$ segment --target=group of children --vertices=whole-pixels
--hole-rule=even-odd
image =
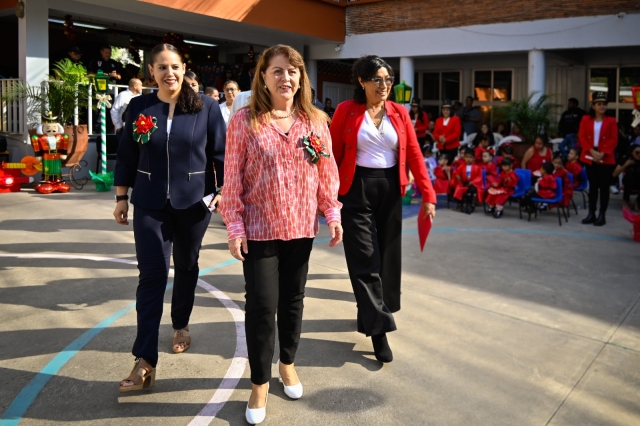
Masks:
[[[442,153],[438,157],[437,161],[433,158],[431,148],[426,146],[423,151],[425,162],[437,194],[446,194],[449,200],[457,202],[457,209],[468,214],[474,213],[476,203],[486,203],[488,209],[485,211],[496,219],[502,217],[505,203],[515,194],[519,179],[515,170],[521,166],[514,154],[513,147],[507,143],[500,148],[500,155],[494,157],[494,151],[483,141],[475,148],[463,147],[459,156],[452,160]],[[574,189],[579,187],[582,168],[579,162],[579,149],[575,148],[570,151],[566,164],[561,156],[557,156],[550,162],[544,162],[539,170],[532,172],[532,186],[520,200],[525,211],[530,211],[534,208],[532,198],[554,199],[556,195],[556,178],[562,179],[562,197],[561,206],[566,208],[570,205]],[[543,205],[543,208],[554,208],[555,204]]]

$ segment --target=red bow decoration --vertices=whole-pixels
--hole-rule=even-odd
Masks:
[[[137,120],[133,123],[133,127],[134,139],[139,143],[146,144],[149,140],[151,135],[157,128],[157,119],[152,116],[144,116],[144,114],[140,114]]]
[[[303,140],[306,150],[310,153],[312,163],[315,164],[320,160],[321,156],[328,158],[331,156],[328,153],[324,152],[325,147],[319,137],[315,133],[311,132],[309,136],[304,136]]]

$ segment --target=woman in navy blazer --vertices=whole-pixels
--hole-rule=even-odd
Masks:
[[[198,95],[183,81],[186,66],[175,46],[161,43],[152,50],[149,68],[159,86],[158,92],[134,98],[130,104],[123,133],[119,145],[115,170],[116,206],[114,213],[117,223],[128,226],[128,189],[133,188],[131,202],[136,206],[133,227],[139,273],[136,303],[138,324],[137,335],[132,351],[136,359],[131,374],[120,383],[120,392],[128,392],[154,386],[155,370],[158,359],[158,337],[172,249],[172,244],[175,273],[171,312],[174,333],[173,350],[177,354],[186,351],[191,343],[188,324],[193,306],[199,270],[198,263],[199,250],[211,216],[210,210],[220,199],[215,187],[223,185],[223,167],[226,129],[218,104],[208,97]],[[201,199],[210,194],[216,194],[209,206],[202,205]]]
[[[339,200],[343,205],[341,213],[344,230],[343,241],[348,269],[358,308],[357,321],[358,331],[371,337],[376,358],[382,362],[391,362],[393,357],[385,333],[397,330],[392,313],[400,310],[401,251],[402,212],[401,199],[409,182],[409,169],[423,195],[423,207],[419,214],[435,216],[436,195],[428,176],[423,157],[410,116],[404,107],[387,100],[393,81],[392,68],[378,56],[364,56],[354,63],[352,79],[355,85],[354,100],[339,103],[330,126],[333,154],[338,166],[340,179]]]

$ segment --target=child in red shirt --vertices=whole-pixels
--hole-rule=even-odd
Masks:
[[[451,168],[448,164],[448,158],[446,154],[441,154],[438,158],[438,165],[434,170],[435,179],[433,183],[434,188],[437,194],[447,194],[450,186],[451,176]]]
[[[555,197],[555,191],[557,187],[556,181],[553,175],[554,167],[551,162],[544,162],[540,170],[541,176],[536,183],[534,188],[530,189],[523,198],[522,203],[523,207],[526,212],[531,212],[533,209],[533,204],[531,201],[532,198],[542,198],[551,199]]]
[[[504,205],[514,193],[518,182],[518,176],[513,169],[513,161],[509,158],[503,158],[501,164],[501,173],[499,181],[491,183],[487,192],[486,201],[490,208],[489,213],[493,214],[494,218],[500,218],[503,214]]]
[[[482,154],[482,163],[480,166],[485,172],[487,184],[488,188],[493,182],[499,182],[498,170],[497,166],[493,162],[493,157],[492,153],[489,149]]]
[[[570,182],[569,177],[569,172],[564,168],[562,158],[557,155],[552,161],[554,168],[553,176],[561,178],[562,180],[563,199],[561,205],[561,206],[566,207],[570,205],[573,195],[574,189]]]
[[[488,151],[489,149],[489,141],[487,138],[483,138],[475,149],[475,154],[474,152],[475,159],[475,163],[478,165],[482,165],[483,162],[482,157],[483,153]]]
[[[579,181],[581,172],[582,172],[582,167],[578,160],[580,156],[580,149],[574,146],[569,152],[567,161],[565,165],[566,170],[573,175],[573,189],[577,188],[582,182]]]
[[[507,158],[511,158],[513,166],[511,167],[514,169],[520,168],[520,163],[514,155],[514,151],[512,146],[508,142],[501,147],[501,151],[502,155],[496,157],[496,163],[500,166],[502,159]]]
[[[452,179],[452,187],[450,191],[453,193],[453,197],[458,203],[457,208],[461,211],[471,214],[475,208],[476,196],[481,203],[483,199],[483,191],[479,191],[478,188],[482,188],[482,170],[479,166],[474,164],[475,158],[473,148],[465,147],[463,157],[465,165],[457,168]]]

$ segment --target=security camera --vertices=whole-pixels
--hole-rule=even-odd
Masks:
[[[335,48],[336,53],[337,52],[341,51],[341,45],[339,44],[337,44]]]

